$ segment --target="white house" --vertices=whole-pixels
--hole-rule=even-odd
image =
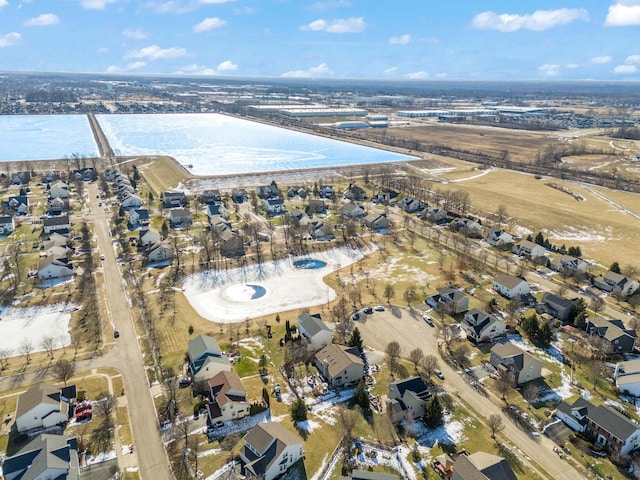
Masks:
[[[192,221],[192,217],[191,213],[188,208],[173,208],[169,210],[169,219],[172,226],[187,226],[191,225]]]
[[[13,216],[0,216],[0,235],[7,235],[11,233],[15,230],[15,221]]]
[[[121,202],[121,206],[126,209],[134,208],[136,209],[141,207],[143,203],[142,199],[138,196],[134,194],[129,193],[124,196]]]
[[[39,384],[28,390],[19,397],[16,412],[15,427],[18,432],[25,432],[40,428],[45,428],[63,424],[68,421],[70,414],[70,406],[68,400],[63,395],[60,387],[44,384]]]
[[[49,234],[53,232],[60,231],[70,231],[71,225],[69,215],[61,215],[63,216],[52,217],[48,217],[43,220],[43,230],[45,234]]]
[[[302,338],[307,341],[307,351],[317,351],[332,343],[332,332],[324,323],[321,319],[320,314],[311,315],[307,312],[299,314],[297,327]]]
[[[231,364],[226,356],[222,356],[222,351],[214,337],[206,335],[200,335],[188,342],[188,355],[189,359],[188,372],[194,383],[205,380],[209,380],[222,371],[231,371]]]
[[[488,244],[497,247],[513,243],[513,236],[507,232],[500,229],[492,228],[488,230],[486,238]]]
[[[212,401],[207,405],[208,415],[208,423],[212,424],[218,421],[225,421],[243,418],[250,414],[250,404],[247,400],[246,395],[246,390],[240,378],[235,372],[227,371],[221,371],[208,381],[210,393]]]
[[[64,182],[58,181],[50,185],[49,194],[49,199],[60,198],[69,198],[68,185]]]
[[[640,397],[640,360],[628,360],[630,361],[618,362],[614,371],[613,377],[620,392],[636,397]]]
[[[80,478],[78,447],[76,438],[62,435],[46,434],[39,434],[13,455],[5,459],[2,464],[2,473],[5,480],[26,480],[30,479],[39,480],[57,479],[76,480]]]
[[[266,480],[273,480],[282,475],[292,466],[303,458],[303,442],[293,433],[279,423],[268,422],[255,425],[245,436],[244,445],[240,452],[240,456],[243,466],[243,473],[247,476],[251,475]]]
[[[279,198],[268,198],[263,201],[264,207],[267,213],[273,215],[283,214],[287,212],[283,199]]]
[[[153,228],[145,228],[139,231],[139,245],[143,247],[149,246],[160,242],[161,236],[159,232]]]
[[[476,308],[473,308],[466,313],[460,325],[469,339],[476,343],[487,342],[504,335],[506,331],[506,326],[503,321],[494,315],[491,315]]]
[[[49,256],[40,261],[37,266],[37,278],[42,279],[65,278],[73,275],[73,266],[68,261],[66,257],[60,257],[56,255],[49,255]]]
[[[533,242],[528,240],[521,240],[514,245],[512,250],[516,255],[526,257],[533,260],[539,257],[543,257],[546,251],[544,247]]]
[[[171,263],[173,259],[174,254],[173,249],[168,241],[163,241],[158,243],[152,244],[146,252],[147,259],[149,263]]]
[[[495,279],[493,283],[493,288],[496,292],[505,297],[511,299],[520,296],[530,294],[530,286],[526,281],[516,276],[504,274],[500,274]]]

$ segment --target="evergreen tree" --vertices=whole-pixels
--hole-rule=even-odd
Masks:
[[[301,422],[307,420],[307,406],[302,398],[295,400],[291,407],[291,412],[290,412],[292,420],[296,422]]]
[[[543,234],[540,232],[538,232],[535,237],[534,242],[539,245],[544,245],[545,241]]]
[[[578,298],[573,304],[567,321],[572,324],[578,328],[583,328],[586,318],[586,314],[587,304],[583,298]]]
[[[619,266],[618,262],[613,262],[613,264],[611,265],[609,270],[615,273],[616,273],[620,274],[621,272],[620,266]]]
[[[360,380],[354,392],[353,402],[361,407],[362,411],[366,413],[370,411],[370,403],[369,394],[367,390],[365,385],[364,380]]]
[[[168,236],[169,231],[169,227],[167,221],[165,220],[162,225],[161,230],[161,234],[163,239],[166,239]]]
[[[544,322],[540,328],[537,335],[538,341],[543,347],[549,346],[553,337],[553,330],[550,322]]]
[[[363,350],[363,341],[359,330],[356,326],[353,331],[349,340],[348,345],[351,347],[358,347],[359,351],[362,352]]]
[[[440,426],[444,423],[443,412],[443,408],[440,400],[438,395],[432,395],[429,399],[425,407],[424,422],[429,428],[434,429]]]
[[[529,338],[536,338],[539,330],[539,325],[537,317],[535,313],[533,313],[527,317],[526,316],[522,322],[521,327],[525,333]]]

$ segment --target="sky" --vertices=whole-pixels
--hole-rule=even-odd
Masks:
[[[540,0],[532,1],[494,0],[61,0],[0,0],[0,71],[27,71],[202,75],[208,76],[446,80],[640,80],[640,0]]]

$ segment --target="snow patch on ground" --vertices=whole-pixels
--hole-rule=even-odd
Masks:
[[[248,319],[292,309],[320,305],[332,300],[336,297],[335,291],[323,282],[323,277],[357,261],[372,251],[346,248],[335,248],[324,252],[315,253],[302,257],[289,258],[272,262],[224,271],[209,271],[190,276],[185,282],[183,291],[190,304],[200,315],[208,320],[223,323],[237,323]],[[227,294],[229,290],[237,291],[238,287],[247,283],[259,286],[267,290],[263,296],[252,300]],[[305,269],[297,268],[293,265],[294,261],[311,258],[327,262],[325,267],[314,269]]]
[[[602,242],[608,238],[598,234],[592,230],[581,229],[574,227],[568,226],[562,231],[548,231],[548,236],[557,241],[591,242]]]
[[[317,422],[309,419],[301,422],[296,422],[296,427],[299,429],[307,432],[310,433],[322,426]]]
[[[31,345],[30,353],[46,350],[41,346],[43,339],[48,338],[54,339],[54,348],[70,345],[71,341],[69,330],[69,325],[71,318],[71,313],[79,308],[72,304],[56,304],[48,306],[24,308],[6,307],[0,308],[0,350],[11,352],[10,356],[22,355],[21,348],[27,344]]]

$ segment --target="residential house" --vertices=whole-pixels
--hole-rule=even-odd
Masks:
[[[150,220],[149,211],[146,209],[134,209],[127,211],[128,223],[129,229],[135,229],[148,226],[150,224]]]
[[[366,192],[360,187],[356,185],[350,184],[346,191],[344,193],[344,198],[349,199],[355,201],[362,201],[366,199]]]
[[[486,239],[488,244],[492,246],[499,247],[506,245],[509,245],[513,243],[513,236],[507,232],[503,230],[496,228],[490,228],[487,232]]]
[[[338,477],[338,480],[399,480],[399,477],[397,475],[382,473],[374,472],[363,470],[354,469],[349,476],[342,476]]]
[[[419,200],[409,197],[404,197],[399,203],[398,201],[398,206],[406,212],[409,213],[416,213],[423,210],[427,204]]]
[[[480,451],[468,455],[460,455],[453,461],[451,480],[518,480],[507,460],[499,456]]]
[[[620,392],[636,397],[640,397],[640,360],[636,359],[617,363],[615,368],[613,377]]]
[[[373,203],[384,205],[388,205],[394,201],[399,195],[396,191],[388,189],[383,189],[383,190],[374,195],[372,199]]]
[[[319,189],[319,197],[324,199],[328,199],[330,200],[334,197],[335,193],[334,188],[332,185],[321,185]]]
[[[503,344],[498,343],[492,347],[490,357],[490,363],[500,372],[507,372],[514,385],[520,385],[533,380],[540,378],[542,370],[542,362],[526,351],[521,349],[512,343],[508,342]]]
[[[16,172],[11,175],[11,183],[14,185],[25,185],[29,183],[31,179],[31,173],[28,171],[18,171],[20,172]]]
[[[364,218],[364,222],[367,227],[373,230],[379,231],[387,229],[389,227],[390,223],[385,213],[380,214],[380,213],[373,212],[368,215]]]
[[[290,198],[298,197],[305,198],[307,197],[307,193],[305,187],[301,186],[289,186],[287,190],[287,197]]]
[[[141,247],[147,247],[160,242],[161,240],[161,234],[155,229],[151,227],[145,227],[139,231],[139,236],[138,245]]]
[[[588,334],[597,336],[601,339],[601,343],[600,347],[605,354],[612,354],[629,353],[633,351],[637,335],[634,329],[626,329],[621,320],[609,320],[598,317],[593,318],[589,317],[586,321],[585,329]]]
[[[138,209],[142,206],[144,202],[142,200],[139,196],[135,194],[128,193],[123,196],[120,205],[125,209]]]
[[[219,190],[215,189],[216,190],[205,190],[202,194],[202,202],[208,205],[222,203],[222,198]]]
[[[545,292],[542,297],[541,301],[536,306],[536,311],[539,313],[546,313],[563,322],[567,322],[575,310],[575,299],[573,300],[567,299],[555,294],[549,292]]]
[[[353,203],[347,203],[341,208],[340,212],[343,217],[356,221],[362,220],[365,216],[365,212],[364,208],[360,205]]]
[[[453,220],[449,225],[451,229],[456,232],[460,232],[468,237],[475,237],[480,238],[480,230],[482,229],[482,225],[478,222],[474,220],[467,218],[460,217]]]
[[[434,393],[432,389],[428,388],[420,376],[413,376],[404,379],[395,381],[389,384],[389,391],[386,403],[387,412],[392,423],[397,423],[403,420],[416,420],[425,416],[425,406],[427,401]]]
[[[476,308],[473,308],[466,313],[461,323],[461,327],[465,332],[468,338],[474,342],[479,343],[491,341],[505,334],[506,330],[506,326],[502,320],[495,315],[491,315]]]
[[[76,179],[85,181],[89,181],[96,180],[98,177],[96,169],[92,167],[87,167],[79,169],[73,170],[72,173]]]
[[[272,215],[277,215],[286,213],[286,207],[282,198],[268,198],[263,200],[264,207],[267,214]]]
[[[616,455],[626,455],[640,447],[640,430],[637,424],[616,410],[606,405],[596,406],[584,398],[580,397],[571,404],[564,401],[559,404],[554,415],[571,428],[580,432],[585,432],[593,436],[597,444],[610,448]]]
[[[308,221],[309,235],[313,240],[322,241],[329,241],[334,239],[333,226],[318,219],[314,217]]]
[[[64,182],[59,180],[51,184],[48,193],[49,199],[58,198],[68,198],[69,196],[68,184]]]
[[[220,246],[220,251],[225,257],[232,258],[243,256],[245,252],[243,239],[238,233],[226,228],[219,234]]]
[[[215,216],[219,216],[224,218],[228,218],[228,214],[227,210],[222,203],[217,203],[215,204],[208,204],[206,211],[208,218],[211,218]]]
[[[310,216],[316,214],[322,214],[326,213],[326,205],[324,200],[318,199],[309,199],[308,204],[306,209],[306,213]]]
[[[211,378],[208,382],[211,401],[207,406],[207,412],[208,416],[207,423],[211,425],[218,421],[222,422],[242,418],[250,414],[250,404],[247,400],[247,396],[246,391],[239,376],[235,372],[229,371],[221,371]]]
[[[51,238],[43,242],[42,251],[47,256],[55,255],[59,257],[66,257],[71,250],[68,247],[68,240],[66,237],[58,236],[55,238]]]
[[[122,199],[131,195],[136,195],[136,189],[129,183],[123,182],[117,185],[117,193],[119,198]]]
[[[162,202],[164,208],[170,208],[183,207],[187,205],[187,201],[185,193],[181,191],[163,191],[162,194]]]
[[[511,299],[522,296],[527,296],[530,292],[530,286],[526,281],[516,276],[504,274],[500,274],[494,279],[493,288],[496,292],[505,297]]]
[[[569,255],[558,255],[551,260],[549,266],[552,269],[558,272],[568,275],[572,275],[578,272],[586,272],[588,267],[587,262],[579,258],[574,257]]]
[[[44,182],[46,183],[50,183],[60,179],[60,172],[58,171],[47,171],[44,176]]]
[[[18,398],[14,428],[18,432],[28,432],[37,429],[41,429],[63,424],[68,421],[72,414],[72,408],[69,403],[75,396],[75,387],[72,386],[63,388],[42,383],[33,387],[22,394]]]
[[[303,458],[303,442],[294,434],[279,423],[268,422],[258,424],[251,428],[244,439],[244,444],[239,454],[242,462],[243,473],[247,476],[252,476],[266,480],[273,480],[284,474],[291,467]]]
[[[439,224],[446,223],[448,215],[447,211],[438,207],[429,207],[426,211],[422,213],[422,218],[429,221],[433,223]]]
[[[69,211],[69,198],[54,198],[49,200],[47,204],[47,214],[51,216],[56,216],[61,215]]]
[[[357,347],[350,347],[334,344],[330,344],[317,352],[314,358],[314,362],[320,373],[326,380],[329,385],[333,388],[354,384],[358,382],[363,378],[364,372],[364,363]]]
[[[192,223],[192,216],[190,210],[187,208],[173,208],[169,210],[169,220],[172,227],[189,227]]]
[[[524,239],[513,245],[512,252],[519,256],[534,260],[539,257],[544,257],[546,250],[544,247],[533,242],[525,239]]]
[[[233,189],[232,192],[231,197],[233,202],[236,203],[243,203],[247,198],[247,193],[245,189]]]
[[[593,281],[594,286],[607,292],[611,292],[615,295],[620,295],[623,297],[627,297],[633,294],[638,288],[640,284],[636,280],[630,279],[621,274],[609,271],[604,275],[595,277]]]
[[[307,224],[309,217],[304,211],[296,207],[293,207],[289,213],[290,218],[295,222],[298,222],[298,224]]]
[[[273,180],[271,184],[257,187],[256,192],[258,197],[262,199],[276,198],[280,196],[278,188],[276,182]]]
[[[45,480],[49,479],[62,480],[80,480],[80,473],[77,438],[62,435],[46,434],[39,434],[13,455],[3,460],[2,467],[2,472],[4,480]]]
[[[454,314],[466,312],[469,307],[469,298],[459,291],[449,287],[443,287],[435,294],[426,298],[425,302],[434,309],[438,311],[443,311],[453,315]]]
[[[163,241],[161,242],[152,244],[145,252],[146,258],[149,264],[158,264],[156,263],[168,264],[172,263],[173,259],[174,253],[173,249],[168,241]]]
[[[13,216],[0,216],[0,235],[8,235],[15,230],[15,220]]]
[[[332,343],[332,332],[321,319],[321,315],[319,314],[310,315],[309,313],[303,312],[298,317],[297,327],[301,337],[307,342],[307,350],[315,352]]]
[[[209,223],[211,232],[218,235],[224,231],[233,229],[231,223],[226,219],[220,216],[213,216],[209,218]]]
[[[68,277],[73,275],[73,266],[71,265],[66,257],[54,255],[50,255],[38,262],[37,269],[37,279],[51,279]]]
[[[69,215],[68,215],[64,215],[53,217],[48,217],[43,219],[43,230],[45,234],[50,234],[54,232],[70,232],[71,226]]]
[[[10,196],[5,203],[5,207],[8,211],[12,212],[16,215],[27,215],[29,212],[29,198],[25,195],[19,195],[17,196]]]
[[[206,335],[199,335],[188,342],[188,355],[189,361],[188,370],[188,374],[194,383],[208,380],[212,378],[222,371],[231,371],[231,364],[227,358],[222,355],[222,351],[214,337]]]

